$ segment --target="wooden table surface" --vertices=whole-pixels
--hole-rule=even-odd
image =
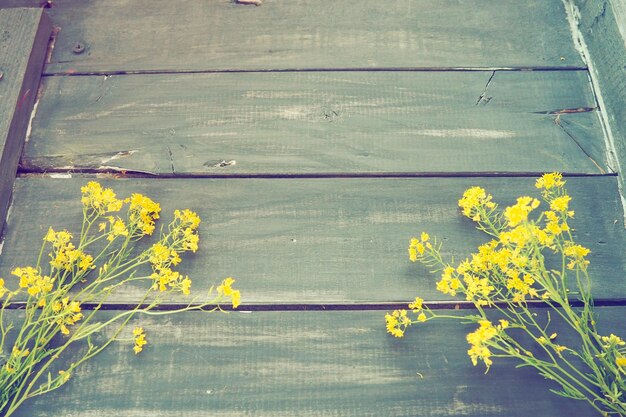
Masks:
[[[423,267],[409,262],[406,252],[409,239],[425,229],[445,242],[444,255],[462,258],[485,239],[457,211],[457,200],[468,186],[483,185],[503,204],[512,204],[517,196],[534,191],[534,177],[553,170],[565,173],[576,214],[575,237],[592,251],[589,257],[600,326],[608,333],[626,334],[626,272],[624,214],[618,187],[620,178],[587,66],[574,44],[567,9],[570,0],[434,0],[290,1],[264,0],[260,6],[238,4],[227,0],[56,0],[46,11],[56,32],[42,75],[38,101],[20,161],[0,259],[0,275],[37,259],[33,250],[49,226],[76,228],[80,219],[80,187],[94,177],[124,196],[139,191],[162,203],[164,219],[177,208],[191,208],[202,217],[200,251],[185,258],[181,268],[193,278],[195,288],[207,287],[233,275],[244,297],[239,311],[216,315],[197,313],[135,319],[148,332],[150,342],[140,356],[120,342],[78,369],[71,381],[54,393],[27,402],[17,416],[529,416],[589,416],[594,412],[587,405],[550,394],[551,385],[528,369],[516,369],[513,361],[497,360],[487,376],[467,358],[465,334],[472,329],[459,323],[437,322],[413,329],[401,340],[386,334],[383,313],[420,295],[437,308],[466,307],[466,303],[435,292],[435,278]],[[109,301],[111,308],[123,309],[140,298],[142,289],[132,286]],[[37,4],[27,0],[6,0],[9,7]]]

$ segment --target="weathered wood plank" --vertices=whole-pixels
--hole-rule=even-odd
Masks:
[[[172,2],[165,0],[111,0],[107,1],[57,0],[51,11],[55,24],[61,28],[47,73],[143,71],[220,70],[242,69],[253,70],[297,68],[479,67],[578,67],[583,65],[572,43],[561,0],[528,0],[523,3],[513,0],[476,0],[467,2],[432,0],[416,2],[410,0],[345,2],[311,2],[303,0],[285,2],[267,0],[259,7],[241,5],[227,0],[198,2],[191,0]],[[73,51],[77,41],[85,46],[80,54]]]
[[[544,172],[551,171],[597,173],[606,168],[603,136],[585,71],[483,72],[373,72],[253,73],[48,77],[22,164],[23,168],[44,171],[52,169],[114,169],[167,174],[209,175],[403,172]]]
[[[32,110],[37,93],[40,76],[51,30],[51,25],[40,9],[0,9],[0,175],[0,230],[1,232],[10,202],[13,184],[19,159],[23,146]]]
[[[201,249],[180,266],[194,281],[194,290],[200,291],[228,276],[237,278],[246,303],[356,303],[403,302],[419,294],[429,300],[450,300],[435,290],[436,277],[428,273],[426,268],[408,261],[407,246],[410,238],[425,230],[443,240],[445,256],[461,260],[487,239],[457,212],[457,201],[465,189],[474,185],[483,185],[503,204],[512,204],[519,195],[536,195],[533,178],[412,178],[336,179],[137,179],[103,181],[124,196],[137,191],[143,193],[162,203],[164,219],[168,219],[174,209],[187,207],[198,212],[203,220],[201,227]],[[592,291],[596,297],[608,299],[626,299],[626,260],[623,255],[626,237],[615,176],[570,178],[568,185],[576,214],[576,238],[590,249],[591,273],[595,280]],[[19,178],[16,183],[16,196],[0,261],[0,275],[7,277],[9,268],[33,263],[38,253],[38,245],[49,226],[80,229],[80,188],[88,179]],[[146,288],[138,284],[126,289],[111,300],[121,302],[140,299]]]
[[[626,63],[626,1],[620,0],[585,1],[581,0],[570,0],[571,4],[578,6],[576,17],[572,16],[583,45],[584,51],[590,61],[590,71],[602,110],[606,117],[606,123],[609,128],[609,149],[611,153],[610,163],[614,166],[614,170],[624,173],[626,169],[626,109],[624,103],[626,92],[625,61]],[[620,177],[623,189],[625,185],[623,177]]]
[[[403,339],[396,339],[385,333],[383,311],[328,312],[260,312],[210,316],[194,314],[155,318],[139,317],[131,326],[140,325],[146,329],[148,344],[140,355],[134,356],[130,343],[116,343],[77,370],[69,382],[54,393],[27,402],[16,416],[129,416],[287,416],[494,416],[527,417],[532,409],[532,415],[545,417],[570,416],[592,416],[596,413],[585,403],[558,397],[547,390],[553,386],[528,368],[514,369],[515,362],[496,358],[488,375],[481,366],[473,367],[468,357],[465,335],[475,327],[451,321],[432,322],[411,329]],[[625,334],[624,307],[599,309],[599,323],[606,333]],[[561,328],[553,324],[552,330],[559,333],[559,343],[566,345],[571,341]]]

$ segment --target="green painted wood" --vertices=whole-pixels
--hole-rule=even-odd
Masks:
[[[610,128],[609,145],[611,153],[611,163],[617,171],[623,173],[626,168],[626,108],[623,97],[626,97],[626,65],[626,0],[598,1],[573,0],[572,3],[576,5],[578,11],[576,23],[584,42],[590,63],[592,77],[595,83],[596,91],[606,116],[606,121]],[[622,179],[622,189],[624,184]]]
[[[0,3],[0,8],[15,8],[28,7],[32,8],[43,7],[49,4],[49,3],[53,3],[53,0],[2,0]]]
[[[606,171],[603,135],[585,71],[483,72],[348,72],[187,74],[65,77],[47,77],[30,140],[21,163],[24,169],[40,171],[55,169],[124,170],[174,175],[181,174],[208,175],[407,172],[544,172],[551,171],[597,173]]]
[[[162,219],[169,219],[174,209],[189,208],[198,212],[203,220],[200,230],[202,247],[195,255],[186,257],[181,267],[193,280],[193,290],[200,294],[229,275],[236,278],[245,304],[292,303],[334,304],[402,302],[418,295],[430,300],[450,300],[435,290],[436,277],[428,273],[427,269],[408,260],[407,247],[410,238],[425,230],[443,240],[445,256],[461,260],[487,239],[458,213],[456,204],[464,189],[481,184],[505,205],[513,204],[518,196],[536,192],[533,178],[337,178],[333,179],[143,179],[106,180],[102,183],[114,188],[121,197],[136,192],[144,193],[163,205]],[[592,291],[596,297],[606,299],[626,299],[626,260],[623,255],[626,237],[615,176],[570,178],[568,183],[577,219],[572,225],[581,244],[590,248],[591,272],[595,280]],[[32,177],[17,179],[14,204],[0,261],[0,276],[7,277],[11,267],[34,263],[39,244],[48,227],[80,229],[80,189],[90,178],[53,179]],[[139,300],[146,288],[136,284],[129,287],[109,300],[117,302]]]
[[[466,353],[468,347],[464,336],[475,328],[453,321],[431,322],[411,329],[403,339],[396,339],[385,333],[383,311],[300,312],[260,312],[205,316],[200,313],[157,318],[139,317],[129,326],[140,325],[146,329],[148,344],[140,355],[134,356],[131,343],[116,343],[77,370],[69,383],[52,394],[28,401],[16,416],[69,416],[80,417],[103,416],[238,416],[242,415],[273,416],[520,416],[555,417],[559,416],[586,417],[596,415],[585,403],[558,397],[547,390],[553,386],[528,368],[514,369],[516,362],[495,358],[490,373],[484,374],[484,367],[473,367]],[[608,333],[625,334],[624,307],[598,309],[599,322]],[[553,324],[552,330],[559,333],[559,343],[566,344],[571,340],[561,327]]]
[[[198,1],[136,0],[85,1],[81,0],[56,0],[51,12],[55,25],[61,28],[47,73],[142,71],[221,70],[241,69],[252,70],[317,68],[456,67],[581,67],[583,63],[573,47],[562,2],[558,0],[528,0],[523,3],[513,0],[476,0],[464,2],[453,0],[428,0],[424,1],[398,0],[382,2],[376,0],[324,2],[265,0],[259,8],[225,0]],[[86,49],[78,55],[73,50],[77,41],[83,43]]]
[[[10,200],[18,162],[23,146],[33,106],[37,95],[40,76],[51,30],[50,23],[40,9],[0,9],[0,75],[0,139],[0,232],[3,226]]]

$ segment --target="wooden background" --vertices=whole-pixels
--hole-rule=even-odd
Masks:
[[[400,341],[384,333],[384,312],[421,295],[436,308],[466,307],[466,303],[435,292],[435,277],[406,258],[407,240],[425,230],[444,241],[444,255],[462,258],[485,239],[457,213],[457,200],[468,186],[483,185],[504,205],[533,190],[534,177],[548,171],[565,172],[576,212],[576,238],[590,249],[598,318],[606,332],[625,334],[626,273],[624,216],[615,166],[587,65],[575,47],[567,12],[568,0],[514,0],[265,1],[258,7],[229,1],[57,0],[46,10],[56,31],[41,81],[40,96],[15,181],[12,208],[6,223],[0,270],[6,277],[10,268],[34,262],[32,248],[49,226],[75,228],[80,218],[80,187],[95,177],[124,196],[139,191],[162,203],[165,219],[177,208],[190,208],[202,216],[200,251],[181,264],[199,290],[234,275],[244,296],[240,311],[222,315],[185,314],[173,317],[137,318],[151,341],[142,354],[135,357],[128,345],[120,342],[78,370],[73,379],[56,393],[26,403],[19,416],[443,416],[589,416],[588,406],[552,395],[544,379],[508,361],[497,361],[488,375],[469,361],[465,336],[471,329],[459,323],[440,322],[413,329]],[[139,298],[142,288],[130,287],[111,301],[111,308],[123,308]],[[12,0],[7,5],[26,5],[26,1]]]

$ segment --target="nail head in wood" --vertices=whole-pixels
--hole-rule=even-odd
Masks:
[[[79,54],[83,53],[85,49],[85,45],[81,42],[75,42],[72,49],[73,53],[78,54]]]

